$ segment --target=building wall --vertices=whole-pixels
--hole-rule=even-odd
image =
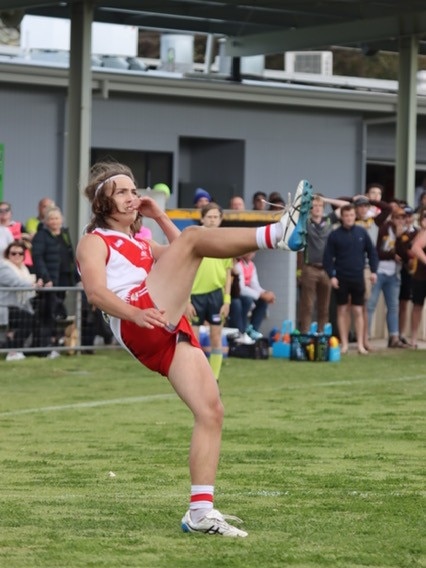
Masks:
[[[389,122],[384,124],[372,124],[368,126],[367,149],[367,159],[373,161],[381,161],[389,163],[395,163],[396,141],[396,118],[391,116]],[[426,121],[424,116],[419,116],[417,122],[417,133],[416,156],[417,165],[418,169],[426,169]]]
[[[93,99],[93,145],[103,147],[171,151],[175,154],[174,186],[187,179],[191,173],[190,158],[187,152],[182,153],[182,175],[180,169],[179,138],[203,138],[212,142],[216,140],[243,141],[245,146],[245,159],[243,176],[244,184],[243,192],[247,205],[251,204],[251,196],[260,189],[268,192],[281,191],[285,197],[289,191],[293,192],[300,178],[309,178],[319,192],[332,196],[357,193],[361,184],[360,149],[361,116],[325,111],[300,111],[255,107],[249,105],[201,103],[178,100],[133,99],[116,98],[107,100]],[[212,180],[217,183],[217,170],[221,171],[224,183],[228,183],[224,159],[213,165],[204,150],[204,157],[200,151],[198,158],[205,161],[205,167],[198,166],[195,170],[198,178],[202,169],[206,172],[214,166]],[[174,207],[179,206],[177,192],[173,194],[169,206]],[[229,186],[235,185],[232,178]]]
[[[26,90],[3,87],[0,90],[0,142],[5,145],[4,168],[4,200],[11,202],[16,220],[23,220],[37,213],[37,204],[40,198],[46,196],[52,197],[59,204],[63,204],[63,161],[65,134],[64,130],[65,94],[35,88]]]

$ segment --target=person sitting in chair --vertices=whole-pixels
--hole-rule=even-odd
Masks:
[[[252,341],[259,339],[264,336],[259,331],[262,323],[266,316],[268,305],[274,303],[276,299],[275,293],[262,287],[259,282],[257,270],[253,260],[255,253],[251,252],[238,258],[234,268],[234,273],[238,275],[239,283],[239,296],[231,299],[229,323],[230,327],[238,328],[242,338],[246,333]]]

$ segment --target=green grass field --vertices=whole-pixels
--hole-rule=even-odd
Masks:
[[[123,352],[47,360],[32,358],[14,363],[0,361],[1,482],[0,487],[0,565],[8,568],[117,567],[170,568],[221,567],[267,568],[274,567],[388,567],[397,568],[425,566],[425,351],[395,351],[364,357],[348,355],[339,363],[303,363],[272,359],[261,361],[225,359],[221,380],[221,389],[226,411],[221,462],[216,487],[216,505],[222,512],[240,516],[250,537],[238,540],[181,533],[180,520],[187,507],[189,495],[187,455],[192,424],[191,415],[163,378],[145,370]]]

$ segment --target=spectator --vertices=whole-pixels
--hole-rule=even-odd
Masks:
[[[42,279],[45,287],[60,286],[72,286],[76,284],[76,269],[73,249],[68,229],[63,226],[63,219],[61,211],[57,206],[46,211],[43,225],[33,237],[32,245],[34,268],[37,278]],[[39,339],[46,344],[48,332],[52,338],[56,337],[55,326],[55,319],[64,319],[68,316],[65,304],[65,292],[44,292],[39,299],[40,316],[43,324],[44,338]]]
[[[7,227],[0,225],[0,257],[2,257],[8,245],[12,243],[14,240],[12,234]]]
[[[238,258],[233,271],[238,275],[239,281],[239,297],[232,298],[230,311],[229,326],[238,329],[240,334],[239,339],[243,342],[247,343],[246,334],[252,341],[264,337],[260,331],[262,323],[266,316],[268,305],[274,303],[276,299],[275,292],[266,290],[260,285],[258,275],[257,269],[253,261],[255,253],[251,252]]]
[[[229,209],[234,210],[244,210],[246,209],[244,199],[240,196],[232,196],[230,200],[229,205]]]
[[[300,267],[300,275],[299,279],[300,291],[299,309],[300,329],[303,334],[308,332],[312,318],[313,311],[316,304],[318,327],[321,331],[330,318],[329,310],[331,291],[331,285],[330,280],[323,266],[323,256],[328,237],[340,217],[340,208],[348,203],[347,201],[327,198],[318,194],[313,197],[310,218],[307,224],[307,240],[305,249],[301,254],[303,261]],[[324,204],[331,205],[337,209],[326,215],[324,213]]]
[[[203,258],[196,274],[187,311],[187,315],[192,325],[195,335],[199,340],[199,326],[207,322],[210,330],[210,341],[211,351],[209,360],[215,379],[219,379],[223,359],[222,340],[222,333],[223,325],[229,315],[231,284],[231,272],[233,264],[232,259]],[[223,212],[220,206],[212,202],[201,208],[201,224],[206,230],[219,227],[223,217]]]
[[[395,247],[397,236],[402,235],[404,229],[405,211],[400,208],[394,208],[391,215],[391,219],[387,221],[380,227],[376,246],[378,254],[379,262],[377,273],[377,279],[371,291],[371,295],[367,305],[369,328],[370,331],[373,316],[379,299],[380,293],[383,292],[387,311],[386,318],[389,336],[388,347],[392,348],[407,347],[399,338],[398,301],[400,286],[401,258],[396,254]]]
[[[369,235],[374,246],[376,246],[377,242],[379,228],[388,218],[392,210],[391,205],[380,200],[382,193],[381,186],[375,184],[368,187],[368,194],[372,196],[371,200],[366,196],[361,195],[353,198],[356,214],[356,224],[364,228]],[[363,309],[364,327],[364,334],[363,345],[367,350],[372,351],[373,349],[369,341],[369,330],[367,304],[371,294],[371,272],[367,257],[366,259],[364,273],[365,292]]]
[[[148,227],[144,227],[142,224],[138,232],[134,235],[136,240],[141,240],[141,241],[145,239],[150,240],[152,239],[152,231]]]
[[[156,191],[157,191],[161,192],[165,194],[165,200],[167,201],[169,198],[171,193],[170,189],[168,185],[162,182],[159,182],[154,185],[152,189]]]
[[[34,313],[31,300],[36,293],[29,291],[12,290],[14,288],[35,286],[35,275],[30,273],[24,262],[24,257],[26,249],[26,243],[22,240],[15,240],[6,247],[4,257],[0,263],[0,287],[11,288],[10,291],[0,291],[0,324],[7,325],[6,340],[6,348],[11,349],[6,357],[7,362],[24,359],[25,355],[21,350],[32,332],[34,327]],[[37,285],[43,285],[40,280]]]
[[[341,207],[341,226],[330,233],[325,248],[323,260],[324,267],[331,281],[331,285],[336,297],[337,309],[337,321],[341,343],[341,350],[343,354],[348,352],[349,332],[349,309],[351,304],[357,338],[358,354],[369,354],[363,344],[364,331],[363,310],[365,288],[363,271],[365,262],[365,255],[367,254],[371,271],[371,279],[373,283],[378,278],[376,274],[378,261],[377,253],[366,230],[355,224],[356,219],[355,208],[352,203]]]
[[[27,242],[29,246],[25,249],[25,257],[24,262],[26,266],[31,267],[32,265],[32,260],[30,250],[30,236],[26,232],[26,230],[23,224],[19,222],[12,219],[12,209],[11,204],[7,202],[1,201],[0,204],[0,225],[6,227],[10,231],[12,235],[15,240],[19,240],[23,239]]]
[[[285,201],[279,192],[273,192],[269,194],[268,198],[269,206],[269,210],[277,210],[282,211],[285,207]]]
[[[419,209],[419,211],[422,206],[422,198],[426,193],[426,176],[424,176],[419,184],[415,189],[415,207]]]
[[[411,248],[411,244],[418,231],[414,224],[414,210],[406,204],[403,208],[406,214],[403,233],[396,238],[396,254],[402,259],[401,274],[401,282],[399,296],[399,338],[402,343],[409,345],[405,337],[405,332],[407,327],[408,317],[408,310],[409,304],[412,299],[412,285],[411,264],[412,260],[406,252],[404,255],[404,247],[401,251],[400,243],[407,242],[407,247]]]
[[[193,200],[194,206],[194,208],[200,209],[212,201],[212,199],[210,195],[207,191],[202,188],[197,188],[195,191]]]
[[[380,213],[381,209],[380,207],[371,203],[372,202],[381,202],[383,198],[384,190],[384,185],[374,182],[367,185],[366,191],[365,195],[370,202],[370,207],[368,211],[368,216],[375,217]],[[354,197],[354,202],[356,199]]]
[[[38,213],[37,217],[31,217],[26,221],[25,226],[26,230],[31,239],[34,235],[42,225],[46,211],[50,208],[54,207],[55,203],[52,199],[47,197],[43,197],[38,203]]]
[[[252,201],[253,206],[253,210],[258,210],[262,211],[266,210],[267,206],[266,202],[267,196],[266,192],[261,191],[257,191],[253,196]]]
[[[423,307],[426,290],[426,268],[423,264],[413,252],[413,246],[417,236],[426,230],[426,208],[420,218],[420,230],[407,222],[405,230],[401,235],[397,236],[395,248],[397,254],[402,260],[403,268],[408,275],[409,281],[409,290],[404,294],[402,289],[407,286],[407,281],[404,282],[403,276],[403,272],[401,269],[401,285],[399,311],[399,322],[400,340],[404,343],[417,348],[417,338]],[[411,339],[409,344],[402,335],[406,328],[407,308],[405,305],[411,299],[413,304],[410,323]]]
[[[419,216],[420,212],[422,212],[425,207],[426,209],[426,190],[420,193],[418,203],[419,203],[415,211],[417,213],[418,217],[418,225],[420,225],[420,220]]]

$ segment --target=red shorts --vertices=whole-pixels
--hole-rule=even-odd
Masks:
[[[163,375],[167,376],[173,359],[178,338],[178,334],[183,333],[186,337],[188,342],[195,347],[201,348],[189,322],[185,316],[182,316],[176,327],[173,331],[157,327],[153,329],[144,328],[126,320],[122,320],[120,325],[121,339],[124,344],[134,356],[137,359],[146,367]],[[143,283],[131,291],[129,304],[137,307],[141,309],[156,307]]]

